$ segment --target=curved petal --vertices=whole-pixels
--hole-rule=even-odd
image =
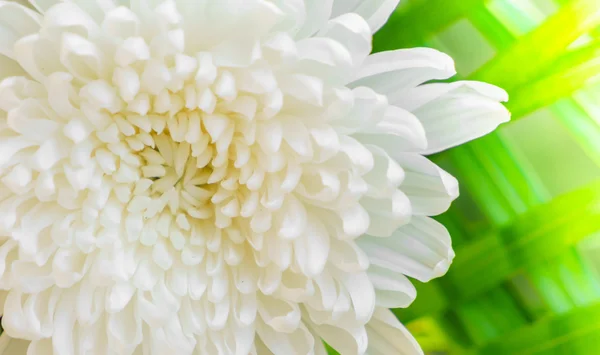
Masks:
[[[23,37],[29,35],[38,31],[40,27],[41,16],[37,13],[15,2],[9,1],[0,1],[0,53],[14,59],[14,52],[13,48],[16,41]]]
[[[405,178],[400,188],[408,197],[411,203],[413,210],[413,214],[418,215],[431,216],[438,215],[446,211],[454,200],[459,196],[459,188],[458,181],[452,176],[437,166],[427,158],[415,153],[397,153],[391,155],[405,171]]]
[[[311,76],[319,77],[326,82],[344,82],[352,75],[353,65],[353,59],[349,49],[337,41],[329,38],[312,37],[297,42],[298,58],[299,60],[294,69],[298,72]]]
[[[49,8],[56,4],[60,2],[60,0],[28,0],[31,5],[41,13],[45,13]]]
[[[508,101],[508,96],[504,90],[486,83],[469,81],[461,81],[449,84],[442,83],[424,85],[402,93],[401,95],[395,94],[390,97],[391,102],[412,112],[417,116],[425,128],[428,142],[428,147],[421,153],[428,154],[435,153],[461,144],[482,136],[494,130],[501,124],[510,120],[510,113],[500,102]]]
[[[325,324],[315,324],[308,320],[304,320],[311,325],[311,328],[326,342],[339,352],[341,354],[353,354],[360,355],[365,354],[368,344],[368,337],[364,326],[354,327],[346,329]]]
[[[265,347],[270,350],[274,354],[309,354],[314,348],[315,339],[303,323],[294,331],[290,333],[286,333],[275,331],[269,326],[258,321],[257,326],[257,333]],[[263,352],[259,352],[259,354],[263,354]]]
[[[387,21],[390,16],[399,4],[400,0],[335,0],[333,6],[333,15],[336,16],[346,13],[352,12],[361,15],[368,22],[372,32],[373,33],[377,32]]]
[[[338,16],[347,13],[353,12],[354,9],[358,7],[358,6],[362,0],[334,0],[332,11],[332,16]]]
[[[366,233],[379,237],[388,237],[399,227],[409,222],[413,213],[412,210],[411,202],[402,190],[395,190],[388,196],[384,198],[372,198],[364,197],[360,202],[363,207],[368,211],[370,223]]]
[[[379,93],[393,96],[431,80],[440,80],[449,78],[455,74],[454,63],[451,57],[434,49],[426,48],[411,48],[377,53],[369,56],[355,75],[350,87],[367,86]]]
[[[423,352],[416,340],[400,322],[396,318],[390,310],[383,308],[378,308],[375,312],[371,321],[367,324],[366,328],[369,339],[369,346],[367,350],[370,355],[385,355],[389,354],[406,355],[423,355]]]
[[[445,227],[431,218],[414,216],[411,223],[400,228],[389,237],[381,238],[370,236],[364,236],[358,239],[357,243],[368,256],[371,264],[414,278],[422,282],[427,282],[446,273],[454,257],[454,253],[452,249],[450,236]]]
[[[292,333],[300,327],[301,323],[301,311],[297,303],[268,296],[259,296],[258,312],[264,323],[270,327],[275,331],[281,333]]]
[[[311,36],[326,26],[326,24],[331,15],[333,0],[305,0],[304,2],[306,14],[305,22],[296,35],[296,38],[305,38]]]
[[[382,120],[376,123],[374,127],[363,129],[363,131],[355,135],[358,139],[364,143],[370,143],[378,146],[390,152],[419,150],[426,148],[428,144],[425,130],[418,118],[411,113],[398,107],[393,106],[389,106]]]
[[[416,290],[414,286],[407,277],[390,270],[373,265],[369,266],[368,275],[375,289],[376,297],[376,304],[378,307],[393,308],[403,308],[407,307],[413,302],[416,297]]]
[[[361,65],[371,51],[372,47],[372,36],[368,25],[364,19],[356,14],[352,13],[348,13],[340,16],[334,19],[330,20],[326,27],[319,33],[319,36],[329,37],[343,44],[350,52],[355,66]]]
[[[398,5],[400,0],[369,0],[365,1],[362,1],[358,7],[354,11],[366,19],[373,33],[377,32],[387,21]]]
[[[329,255],[330,245],[330,238],[324,225],[317,218],[311,217],[306,225],[305,232],[301,236],[294,240],[294,255],[296,263],[301,271],[304,275],[313,276],[319,275],[325,267]]]

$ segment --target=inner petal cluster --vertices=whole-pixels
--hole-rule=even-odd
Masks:
[[[250,355],[325,354],[324,340],[343,354],[419,352],[417,344],[386,308],[406,307],[417,294],[407,276],[424,282],[445,273],[454,255],[447,230],[428,216],[444,212],[458,193],[456,180],[422,156],[473,139],[509,119],[500,103],[506,96],[502,90],[479,82],[427,83],[454,75],[450,57],[429,49],[401,50],[370,55],[372,31],[381,26],[398,1],[364,1],[228,0],[30,1],[36,11],[13,2],[0,2],[0,306],[5,334],[0,337],[0,350],[18,354],[221,354]]]
[[[137,349],[146,338],[160,354],[162,349],[178,349],[184,354],[197,347],[208,353],[244,354],[256,347],[255,332],[268,344],[278,331],[288,335],[293,348],[313,349],[316,341],[311,332],[318,328],[307,316],[326,324],[332,310],[339,315],[335,321],[361,326],[369,320],[374,306],[374,291],[364,272],[369,262],[352,240],[367,230],[369,215],[359,202],[369,185],[362,177],[375,165],[370,151],[354,139],[339,132],[334,123],[353,107],[355,92],[340,85],[337,75],[320,77],[316,74],[352,66],[352,57],[346,49],[327,38],[307,39],[298,44],[286,33],[225,38],[215,48],[195,51],[185,48],[188,36],[173,2],[166,1],[145,17],[157,20],[153,29],[131,10],[122,6],[107,12],[100,26],[76,5],[64,3],[49,9],[40,21],[40,29],[15,42],[15,59],[28,73],[2,81],[0,107],[8,113],[2,141],[10,147],[2,159],[2,234],[9,236],[2,248],[12,269],[3,278],[11,311],[4,319],[6,331],[33,341],[32,348],[66,334],[77,323],[79,340],[64,346],[75,353],[98,346],[126,353]],[[60,307],[68,300],[78,305],[61,324],[43,307],[34,312],[34,320],[21,320],[17,311],[48,297]],[[261,2],[253,9],[268,18],[282,15],[276,6]],[[358,91],[368,103],[386,100],[364,87]],[[46,332],[31,327],[37,321]],[[44,50],[48,58],[40,58],[36,53]]]

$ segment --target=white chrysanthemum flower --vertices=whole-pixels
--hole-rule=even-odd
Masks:
[[[370,55],[372,33],[385,22],[399,0],[32,0],[32,9],[7,1],[0,2],[0,279],[4,331],[0,341],[3,354],[158,354],[277,354],[326,354],[322,339],[343,354],[420,354],[417,343],[386,308],[408,306],[416,293],[407,276],[424,282],[445,273],[454,256],[446,228],[427,217],[444,212],[458,194],[457,181],[423,156],[488,133],[510,116],[499,102],[507,99],[503,90],[481,83],[426,84],[455,74],[450,57],[430,49],[408,49]]]

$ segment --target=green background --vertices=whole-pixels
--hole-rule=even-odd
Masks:
[[[427,284],[419,284],[417,300],[407,309],[394,310],[398,317],[408,326],[428,354],[576,354],[595,355],[600,351],[600,0],[403,0],[388,23],[375,37],[375,51],[422,46],[433,47],[448,53],[455,59],[459,79],[483,80],[501,86],[509,92],[512,121],[490,135],[433,157],[434,161],[458,178],[461,184],[461,195],[448,212],[438,218],[451,232],[457,256],[447,275]]]

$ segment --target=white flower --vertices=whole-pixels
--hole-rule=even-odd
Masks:
[[[499,102],[507,99],[503,90],[481,83],[425,84],[454,75],[452,60],[431,49],[408,49],[370,55],[372,33],[385,22],[399,0],[31,0],[35,11],[12,2],[0,1],[0,283],[4,331],[0,344],[4,355],[75,354],[326,354],[321,338],[343,354],[420,354],[415,341],[386,308],[408,306],[416,293],[406,276],[426,282],[445,273],[454,256],[446,228],[426,216],[442,213],[459,193],[456,180],[423,157],[488,133],[510,116]]]

